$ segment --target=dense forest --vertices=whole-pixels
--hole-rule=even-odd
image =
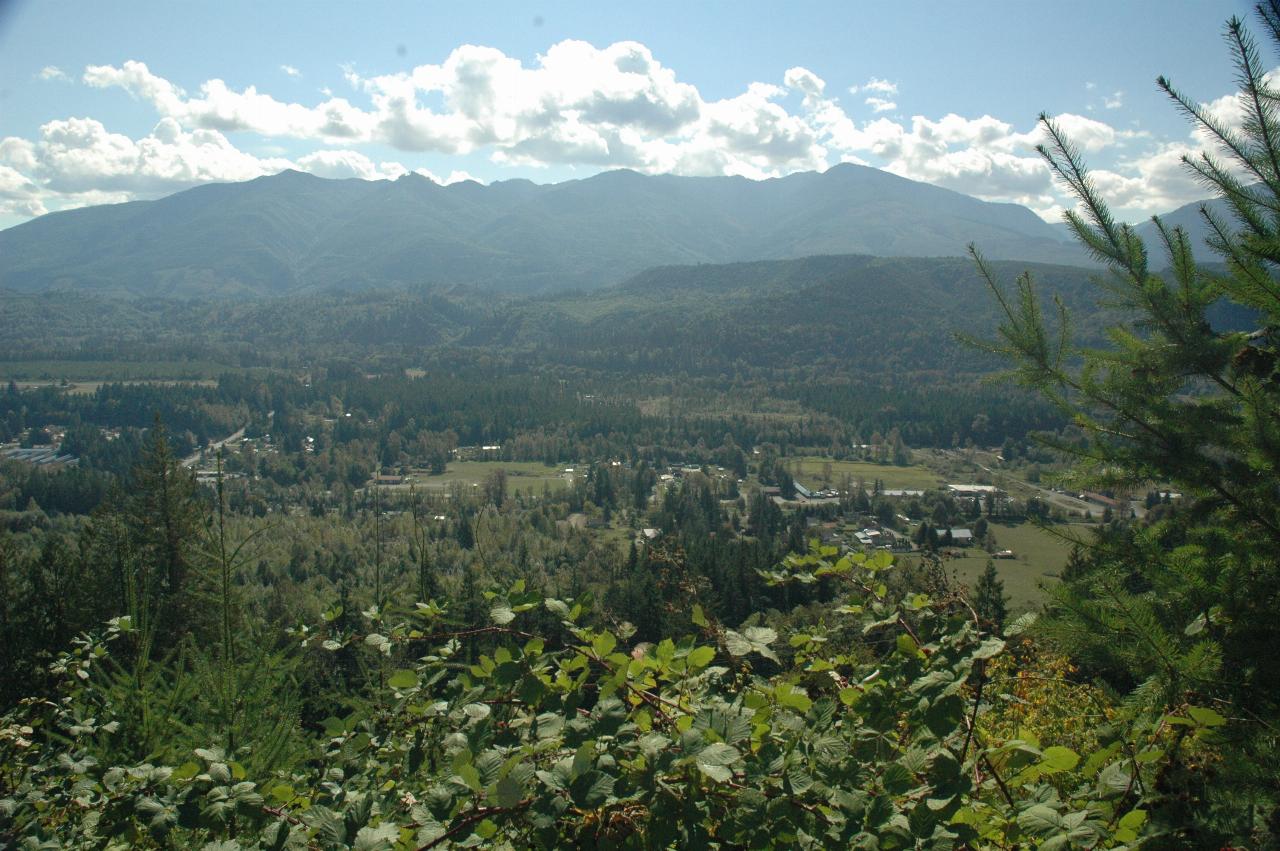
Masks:
[[[6,294],[0,428],[0,846],[20,848],[868,848],[1272,848],[1280,846],[1280,632],[1280,278],[1280,96],[1243,22],[1227,26],[1249,120],[1228,128],[1162,78],[1161,87],[1222,150],[1222,158],[1188,162],[1222,197],[1205,215],[1214,257],[1196,257],[1197,239],[1157,221],[1143,233],[1116,221],[1063,128],[1044,117],[1044,161],[1080,202],[1067,224],[1109,278],[1065,267],[953,260],[841,256],[651,269],[601,292],[505,297],[448,288],[323,293],[253,301],[101,299],[72,293]],[[1258,22],[1280,48],[1280,6],[1270,4]]]

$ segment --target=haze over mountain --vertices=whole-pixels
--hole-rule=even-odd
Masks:
[[[1207,241],[1210,230],[1201,213],[1202,208],[1207,207],[1212,213],[1233,229],[1239,227],[1229,206],[1223,199],[1211,199],[1189,203],[1159,217],[1167,228],[1182,227],[1190,238],[1195,258],[1201,264],[1221,262],[1221,257],[1212,250]],[[1137,233],[1143,239],[1156,267],[1165,267],[1168,263],[1168,258],[1161,242],[1158,231],[1153,222],[1145,221],[1136,226]]]
[[[52,213],[0,233],[0,287],[21,293],[70,288],[110,294],[188,296],[271,296],[328,289],[359,290],[382,287],[460,285],[519,293],[601,288],[657,265],[736,262],[852,252],[879,256],[960,256],[973,241],[991,258],[1081,265],[1084,256],[1053,227],[1022,206],[988,202],[872,168],[843,163],[822,173],[806,172],[760,182],[737,177],[648,176],[623,170],[547,186],[517,179],[484,186],[472,181],[442,186],[416,174],[392,181],[330,180],[292,171],[243,183],[203,185],[162,199]]]

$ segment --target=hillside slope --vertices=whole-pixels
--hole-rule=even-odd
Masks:
[[[1079,263],[1083,256],[1031,211],[1015,205],[991,203],[870,168],[845,163],[822,173],[802,173],[760,182],[738,177],[647,176],[623,170],[548,186],[512,180],[484,186],[471,182],[441,186],[415,174],[392,181],[327,180],[292,171],[239,184],[206,185],[155,201],[103,206],[50,214],[0,233],[0,288],[31,293],[63,288],[133,296],[270,296],[323,290],[456,285],[515,293],[602,288],[655,265],[714,263],[853,253],[883,256],[959,256],[974,241],[993,259]]]

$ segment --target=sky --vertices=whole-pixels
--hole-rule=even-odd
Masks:
[[[0,0],[0,228],[60,209],[159,197],[206,182],[242,181],[292,168],[331,178],[392,179],[414,170],[438,181],[528,179],[548,184],[622,167],[644,172],[767,178],[854,161],[989,200],[1022,203],[1052,222],[1071,204],[1035,151],[1040,112],[1051,113],[1085,154],[1098,186],[1121,217],[1134,222],[1206,196],[1180,162],[1206,145],[1154,84],[1160,73],[1227,121],[1238,120],[1233,67],[1222,34],[1229,16],[1250,17],[1251,6],[1236,2],[1005,2],[711,2],[455,3],[406,0],[387,2]]]

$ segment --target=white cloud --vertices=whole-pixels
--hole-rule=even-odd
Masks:
[[[320,150],[299,158],[296,163],[300,169],[321,177],[330,178],[356,178],[366,180],[394,179],[408,172],[404,166],[395,162],[375,163],[364,154],[351,150]]]
[[[860,86],[855,85],[850,87],[849,91],[852,95],[860,92],[867,93],[874,93],[888,97],[892,97],[898,95],[898,86],[896,83],[883,79],[872,76],[869,80]]]
[[[98,121],[86,118],[51,121],[41,127],[41,139],[36,146],[38,161],[37,175],[44,186],[61,193],[76,193],[98,190],[155,193],[211,181],[240,181],[279,171],[290,166],[289,161],[282,159],[261,160],[236,148],[219,132],[211,130],[184,131],[173,118],[162,119],[148,135],[138,140],[110,132]]]
[[[70,77],[60,68],[53,65],[48,65],[41,69],[37,76],[40,80],[47,81],[55,81],[70,82]]]
[[[480,183],[479,179],[464,170],[453,170],[446,177],[442,178],[431,171],[424,168],[413,169],[414,173],[421,175],[441,185],[450,185],[456,183],[468,181]]]
[[[282,102],[252,86],[236,91],[217,79],[206,81],[193,96],[136,61],[86,68],[84,81],[94,87],[121,87],[185,127],[352,144],[382,143],[404,151],[464,154],[486,148],[495,161],[519,165],[574,164],[632,167],[648,171],[682,170],[691,173],[742,173],[766,176],[825,163],[811,128],[774,101],[787,90],[766,83],[751,84],[739,96],[706,102],[693,85],[681,82],[640,43],[623,41],[599,49],[585,42],[569,40],[556,43],[529,66],[493,48],[463,44],[437,65],[422,65],[403,73],[364,78],[354,68],[344,68],[345,79],[369,100],[365,107],[334,96],[317,105]]]
[[[369,116],[342,98],[332,98],[313,107],[279,101],[251,86],[241,91],[230,89],[223,80],[215,79],[202,83],[198,97],[191,97],[181,88],[151,72],[144,62],[129,61],[120,66],[88,66],[83,77],[84,83],[97,88],[118,87],[151,104],[161,116],[177,121],[186,128],[218,130],[222,132],[253,131],[269,136],[332,140],[368,138],[371,124]]]
[[[297,78],[301,76],[301,72],[297,67],[287,64],[281,64],[279,67],[282,72],[286,75],[293,78]]]
[[[37,215],[49,209],[64,209],[91,204],[114,203],[140,197],[152,197],[210,181],[242,181],[292,167],[291,161],[281,158],[260,159],[235,148],[220,132],[209,130],[184,131],[173,118],[162,119],[150,133],[138,140],[108,131],[102,123],[90,118],[71,118],[45,123],[36,142],[11,136],[0,141],[0,211],[12,215]]]
[[[340,98],[324,87],[315,103],[282,100],[252,85],[238,89],[215,77],[189,92],[137,61],[86,67],[81,78],[90,88],[120,88],[155,109],[160,123],[139,140],[113,133],[92,118],[68,118],[46,124],[36,139],[0,139],[0,210],[54,209],[96,198],[148,197],[207,180],[241,180],[293,166],[325,177],[394,178],[409,171],[403,163],[372,159],[362,145],[453,155],[481,153],[502,165],[613,167],[682,174],[731,174],[763,178],[850,160],[992,200],[1015,201],[1047,214],[1069,203],[1034,149],[1041,132],[1030,121],[1016,125],[991,115],[896,116],[898,84],[876,76],[850,88],[872,112],[868,120],[854,120],[828,92],[827,82],[805,66],[788,68],[780,81],[749,81],[738,94],[711,100],[660,62],[644,44],[626,41],[600,47],[566,39],[527,63],[491,47],[462,44],[436,64],[423,64],[399,73],[365,76],[349,65],[341,71],[352,91]],[[1083,114],[1062,114],[1055,120],[1080,149],[1106,165],[1095,174],[1122,210],[1162,209],[1198,189],[1180,169],[1177,158],[1206,144],[1204,139],[1158,144],[1138,130],[1124,130]],[[1243,119],[1243,106],[1232,96],[1207,103],[1206,108],[1234,127]],[[320,149],[288,160],[289,139],[312,143]],[[255,133],[254,155],[238,149],[232,140],[238,132]],[[1121,109],[1125,95],[1118,91],[1093,102],[1111,110]],[[438,183],[471,178],[458,171],[444,178],[417,170]],[[62,72],[51,65],[40,76],[58,80]],[[281,64],[283,74],[298,77],[298,68]]]
[[[321,149],[292,160],[279,156],[258,157],[238,149],[219,130],[184,130],[174,118],[163,118],[147,136],[137,139],[111,132],[100,122],[89,118],[72,118],[45,123],[36,142],[16,137],[0,138],[0,215],[30,217],[54,210],[156,197],[203,183],[243,181],[293,168],[327,178],[394,179],[410,172],[403,164],[392,161],[375,162],[360,151]],[[464,171],[454,170],[443,178],[421,168],[416,171],[442,185],[476,178]]]

